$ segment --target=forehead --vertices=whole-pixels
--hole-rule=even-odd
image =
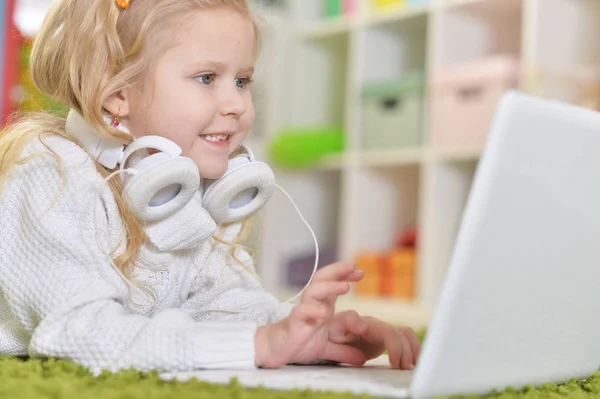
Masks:
[[[228,63],[233,62],[248,63],[254,60],[256,44],[256,34],[251,18],[229,8],[223,7],[216,7],[197,11],[181,17],[175,21],[178,31],[174,44],[169,51],[171,56],[183,61],[202,61],[208,58],[212,61]]]

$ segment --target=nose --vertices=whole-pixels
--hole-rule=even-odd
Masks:
[[[222,116],[229,116],[238,117],[242,115],[246,112],[247,108],[246,102],[241,91],[235,87],[232,89],[228,89],[224,94],[220,109]]]

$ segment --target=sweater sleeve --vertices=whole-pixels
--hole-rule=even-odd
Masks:
[[[248,321],[257,322],[260,326],[274,323],[288,316],[294,305],[289,303],[279,301],[276,297],[264,289],[261,283],[260,277],[256,272],[252,258],[247,251],[240,248],[235,248],[225,243],[213,239],[201,247],[194,258],[194,266],[191,271],[188,295],[181,307],[199,321],[217,320]],[[224,242],[234,242],[241,229],[241,223],[237,223],[227,227],[220,236]]]
[[[53,357],[73,360],[97,372],[103,369],[114,371],[132,367],[144,371],[186,371],[205,368],[255,368],[254,340],[257,323],[250,321],[231,322],[211,321],[199,323],[181,309],[168,309],[150,317],[128,313],[122,303],[127,290],[98,244],[93,210],[98,206],[97,198],[99,179],[94,168],[63,169],[49,156],[41,155],[15,168],[0,195],[0,244],[0,319],[0,324],[17,323],[28,341],[23,343],[31,357]]]

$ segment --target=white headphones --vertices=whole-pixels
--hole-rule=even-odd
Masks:
[[[262,208],[272,195],[275,187],[279,188],[293,204],[300,217],[311,233],[316,249],[315,262],[311,276],[304,288],[286,302],[291,302],[300,296],[311,282],[318,265],[319,251],[317,239],[312,229],[288,193],[276,184],[273,171],[266,163],[258,162],[249,148],[245,146],[240,147],[239,155],[230,160],[225,174],[219,179],[201,181],[197,166],[190,158],[181,156],[182,150],[177,144],[161,136],[144,136],[134,140],[127,147],[101,138],[76,110],[70,110],[66,122],[66,132],[79,141],[91,156],[101,164],[110,169],[120,168],[116,173],[120,173],[125,184],[123,198],[134,214],[140,219],[151,222],[158,221],[171,216],[188,203],[200,192],[202,207],[216,224],[231,223],[241,220]],[[118,126],[120,130],[130,134],[124,126]],[[105,117],[106,124],[110,124],[110,118]],[[149,153],[149,149],[159,150],[155,153]]]
[[[191,200],[201,189],[202,205],[217,224],[230,223],[241,220],[262,208],[272,195],[276,185],[273,171],[266,163],[258,162],[249,148],[242,146],[239,155],[230,160],[227,171],[220,179],[201,181],[196,163],[189,158],[181,156],[182,150],[177,144],[161,136],[144,136],[136,139],[126,147],[103,139],[90,127],[76,110],[70,110],[66,123],[67,133],[78,140],[93,158],[109,169],[115,169],[118,164],[122,172],[126,169],[132,170],[132,174],[120,174],[124,182],[124,198],[133,213],[142,220],[151,222],[161,220],[173,214]],[[126,128],[119,126],[120,130],[129,133]],[[147,150],[159,150],[152,154]]]

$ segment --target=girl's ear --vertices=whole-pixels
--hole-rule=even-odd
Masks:
[[[108,111],[112,115],[122,118],[126,117],[130,111],[130,107],[127,90],[123,90],[119,92],[112,95],[107,98],[103,105],[104,109]]]

